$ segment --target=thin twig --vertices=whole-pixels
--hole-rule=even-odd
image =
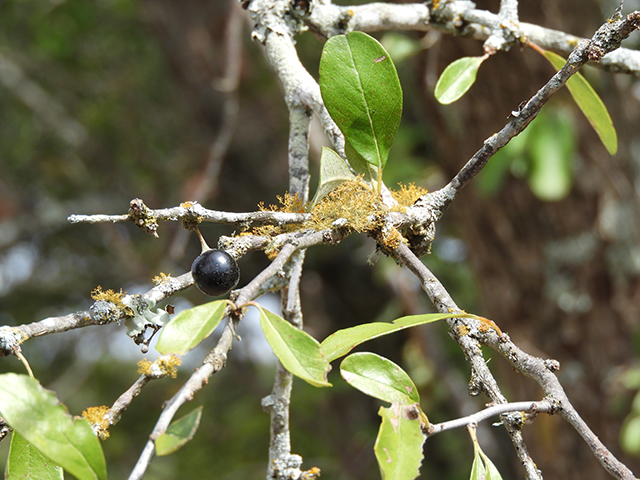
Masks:
[[[235,225],[246,224],[247,226],[280,225],[297,224],[302,223],[308,219],[309,215],[305,214],[265,211],[249,212],[245,213],[225,212],[207,209],[195,202],[186,202],[176,207],[160,209],[148,209],[146,217],[151,220],[157,221],[162,220],[166,221],[193,220],[200,222],[211,222],[221,224]],[[72,215],[67,218],[70,223],[102,223],[135,222],[136,218],[130,214],[121,215]]]
[[[606,53],[619,47],[623,34],[629,35],[631,30],[630,25],[636,28],[638,19],[631,13],[626,19],[622,19],[616,22],[607,22],[598,30],[591,40],[581,42],[570,55],[566,64],[527,102],[499,132],[486,139],[483,145],[471,158],[447,185],[438,191],[425,195],[425,201],[435,208],[437,215],[441,216],[463,187],[469,183],[484,167],[490,158],[513,138],[524,130],[537,115],[549,99],[589,60],[599,61]]]
[[[483,359],[479,344],[485,345],[497,351],[520,373],[535,380],[542,388],[546,396],[546,400],[554,402],[554,410],[569,422],[583,438],[603,467],[615,478],[625,480],[635,480],[633,473],[613,455],[590,429],[574,408],[554,372],[559,369],[559,363],[553,360],[544,360],[526,353],[511,341],[507,334],[499,334],[493,329],[480,326],[475,319],[458,318],[448,320],[450,334],[459,345],[472,369],[472,378],[469,387],[473,393],[485,392],[492,402],[499,404],[506,403],[498,388],[494,378]],[[439,312],[460,311],[442,284],[414,254],[406,245],[402,244],[392,253],[419,278],[423,287]],[[523,463],[528,479],[541,478],[527,451],[517,422],[503,414],[503,421],[510,435],[516,451]]]
[[[544,400],[540,401],[528,401],[516,402],[494,405],[471,415],[436,424],[430,424],[427,428],[425,433],[430,437],[438,433],[448,430],[464,427],[470,424],[477,424],[497,415],[516,412],[532,414],[543,413],[553,413],[556,407],[549,401]]]

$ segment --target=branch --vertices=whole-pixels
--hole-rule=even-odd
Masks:
[[[471,380],[468,386],[470,395],[477,395],[484,392],[494,404],[503,404],[507,402],[484,359],[478,342],[470,333],[471,329],[478,332],[479,326],[479,321],[456,318],[446,320],[449,326],[449,333],[461,348],[467,362],[471,367]],[[392,253],[398,260],[409,268],[420,281],[424,290],[438,311],[442,313],[462,312],[440,282],[404,243],[400,244]],[[528,480],[542,480],[535,464],[529,454],[519,426],[503,415],[504,426],[510,436],[516,452],[524,468]]]
[[[172,398],[167,401],[145,446],[134,468],[129,476],[129,480],[138,480],[142,479],[154,455],[155,449],[155,439],[166,431],[177,411],[183,404],[192,400],[196,392],[206,385],[210,376],[223,368],[234,337],[234,331],[233,322],[228,321],[216,346],[207,356],[199,367]]]
[[[526,413],[530,414],[545,413],[555,413],[555,407],[552,401],[543,400],[538,402],[532,401],[528,401],[516,402],[494,405],[468,416],[436,424],[431,424],[427,427],[426,432],[427,438],[444,431],[464,427],[471,424],[477,424],[494,416],[517,412],[522,414]]]
[[[421,31],[437,30],[450,35],[469,37],[483,41],[487,40],[492,33],[502,29],[500,16],[487,11],[475,9],[473,2],[462,0],[440,2],[439,9],[431,10],[427,4],[407,4],[399,5],[376,3],[353,6],[337,6],[330,3],[316,3],[307,23],[312,30],[326,37],[342,34],[355,30],[371,32],[392,30]],[[519,24],[522,41],[526,38],[540,46],[567,55],[584,39],[580,37],[525,22]],[[613,73],[625,73],[640,77],[640,51],[622,48],[608,54],[596,65]]]
[[[135,199],[130,202],[129,214],[120,215],[72,215],[67,218],[70,223],[105,223],[132,222],[149,233],[157,235],[158,220],[175,221],[180,220],[187,224],[197,224],[204,221],[221,224],[254,226],[299,224],[309,219],[309,215],[305,214],[265,211],[242,213],[224,212],[206,209],[196,202],[184,202],[180,206],[155,210],[147,207],[141,199]]]
[[[166,404],[134,468],[129,476],[129,480],[137,480],[142,478],[154,454],[154,442],[157,437],[165,432],[178,409],[185,403],[192,400],[196,392],[206,385],[209,377],[223,368],[226,362],[228,353],[231,349],[233,339],[235,335],[235,326],[243,314],[242,309],[232,312],[232,318],[228,319],[221,336],[215,348],[207,355],[202,364],[191,376],[183,386]],[[285,245],[273,262],[258,275],[246,286],[236,292],[236,304],[240,306],[254,299],[256,294],[260,290],[260,286],[272,277],[278,275],[296,249],[294,245]]]
[[[565,85],[569,78],[579,70],[588,60],[599,61],[608,52],[618,48],[623,38],[627,37],[640,23],[640,12],[635,12],[623,19],[603,24],[589,41],[585,40],[579,43],[562,69],[555,74],[513,117],[499,132],[486,139],[483,145],[445,187],[431,194],[425,195],[424,201],[431,204],[435,209],[438,217],[442,215],[444,211],[456,197],[460,190],[476,176],[494,154],[514,137],[523,131],[536,116],[552,95]]]
[[[288,0],[252,0],[249,6],[249,11],[256,24],[251,37],[263,44],[269,61],[284,88],[284,97],[288,106],[309,107],[318,117],[325,132],[340,155],[345,159],[344,148],[344,137],[328,113],[322,100],[319,86],[302,64],[298,56],[293,37],[302,31],[303,27],[302,20],[307,12],[292,9],[292,2]]]
[[[484,49],[485,53],[492,54],[500,50],[507,50],[513,45],[520,43],[526,38],[520,28],[518,16],[518,0],[501,0],[498,16],[498,25],[494,26],[494,30],[484,44]]]
[[[14,327],[0,327],[0,357],[11,353],[10,344],[16,341],[18,345],[33,337],[63,332],[92,325],[102,325],[123,320],[128,317],[125,310],[111,302],[103,300],[95,301],[88,311],[83,311],[57,317],[50,317],[40,321]],[[185,289],[193,284],[193,280],[190,271],[178,277],[168,277],[161,283],[142,295],[151,304],[155,304]],[[126,295],[123,300],[133,295]]]
[[[511,341],[507,334],[501,334],[473,319],[456,318],[448,320],[450,334],[459,345],[472,369],[472,377],[469,388],[472,395],[484,391],[494,404],[507,403],[499,390],[492,375],[483,359],[479,344],[485,345],[497,351],[506,358],[515,370],[524,375],[535,380],[542,388],[548,401],[557,402],[554,410],[569,422],[583,438],[604,468],[617,479],[635,480],[633,473],[613,455],[590,429],[574,408],[554,372],[560,368],[558,362],[553,360],[544,360],[526,353]],[[401,244],[393,254],[420,279],[423,288],[439,312],[445,313],[461,311],[453,301],[447,291],[439,281],[405,244]],[[523,464],[528,478],[541,478],[527,451],[518,425],[507,416],[503,416],[503,420],[519,457]]]

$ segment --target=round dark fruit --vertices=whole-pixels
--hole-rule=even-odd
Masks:
[[[195,259],[191,268],[191,272],[196,285],[203,293],[213,296],[220,296],[226,294],[237,285],[240,277],[240,272],[237,264],[234,258],[223,250],[211,249],[204,252]]]

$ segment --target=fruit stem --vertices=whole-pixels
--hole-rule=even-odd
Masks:
[[[198,228],[195,229],[195,230],[199,238],[202,248],[202,253],[203,253],[211,249],[206,242]]]

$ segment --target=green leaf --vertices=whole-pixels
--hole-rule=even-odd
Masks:
[[[373,37],[361,32],[352,32],[346,35],[334,36],[327,41],[323,49],[319,71],[319,82],[324,103],[329,113],[344,135],[346,141],[354,152],[368,163],[380,169],[384,168],[399,125],[402,111],[402,91],[395,67],[387,51]],[[352,162],[352,157],[347,150],[348,160]],[[356,165],[351,165],[357,171]]]
[[[449,104],[454,102],[464,95],[475,82],[478,69],[482,63],[489,56],[485,55],[477,57],[463,57],[453,62],[447,66],[436,83],[434,94],[436,99],[442,104]]]
[[[311,208],[317,204],[321,199],[343,182],[352,180],[355,178],[344,160],[334,151],[326,147],[322,147],[320,174],[318,189],[311,203]]]
[[[423,445],[426,437],[422,434],[419,419],[406,414],[408,406],[395,403],[389,408],[381,407],[379,411],[382,421],[374,449],[383,480],[411,480],[418,477],[423,454]]]
[[[481,449],[480,451],[480,455],[485,465],[486,475],[486,480],[502,480],[502,477],[497,468],[490,459],[486,455]]]
[[[356,346],[366,341],[411,327],[430,323],[447,318],[475,318],[475,316],[468,314],[432,314],[412,315],[399,318],[390,323],[378,322],[368,323],[345,329],[339,330],[325,339],[320,346],[322,352],[329,362],[345,355]]]
[[[63,469],[55,464],[45,457],[33,446],[29,443],[17,431],[13,431],[12,436],[5,474],[5,480],[63,480],[64,476]]]
[[[531,134],[527,137],[531,162],[531,166],[528,178],[529,185],[533,193],[540,199],[544,201],[558,201],[566,197],[570,192],[573,181],[572,161],[575,150],[575,136],[571,120],[563,116],[558,111],[553,114],[543,112],[530,124]]]
[[[172,354],[183,355],[195,347],[212,333],[223,318],[227,304],[227,300],[218,300],[183,311],[174,317],[167,325],[162,328],[156,348],[162,354]]]
[[[340,367],[342,376],[350,385],[368,395],[390,403],[397,403],[406,404],[419,403],[419,394],[412,380],[398,365],[387,359],[376,354],[368,352],[354,353],[343,360]]]
[[[106,464],[100,443],[86,420],[81,418],[72,418],[53,393],[42,388],[36,380],[24,375],[8,373],[0,375],[0,415],[5,418],[8,424],[44,455],[80,480],[99,480],[106,479]]]
[[[588,81],[578,71],[567,81],[566,85],[574,100],[600,138],[601,141],[609,153],[614,156],[617,151],[618,145],[617,134],[611,118],[605,105]],[[560,70],[565,64],[566,60],[560,56],[550,51],[545,51],[544,56],[552,65],[556,70]]]
[[[317,387],[327,387],[332,385],[327,381],[327,373],[332,368],[320,351],[319,343],[307,333],[297,328],[279,316],[263,308],[259,308],[260,312],[260,321],[262,329],[277,358],[288,371],[298,377]]]
[[[502,477],[498,470],[489,458],[485,454],[478,446],[473,462],[470,480],[502,480]]]
[[[155,448],[157,456],[162,456],[170,454],[176,451],[192,439],[196,432],[199,426],[202,414],[203,407],[199,406],[186,415],[175,421],[167,428],[166,432],[157,437],[155,441]]]
[[[484,463],[483,463],[478,450],[475,453],[470,476],[470,480],[486,480],[486,469]]]

